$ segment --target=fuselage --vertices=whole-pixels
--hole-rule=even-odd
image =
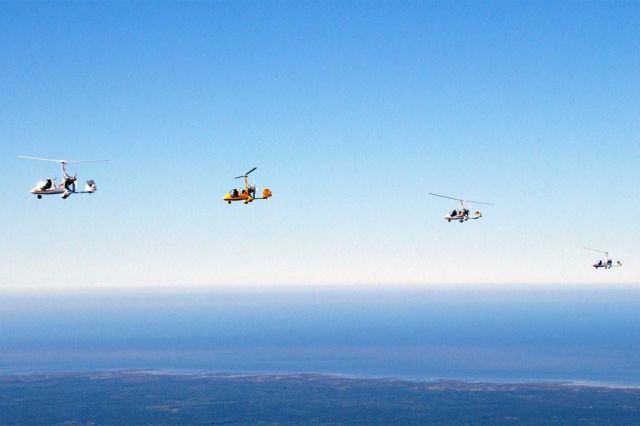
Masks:
[[[454,221],[465,221],[469,219],[478,219],[482,217],[482,213],[478,211],[475,212],[471,214],[470,215],[468,211],[466,213],[463,211],[459,212],[454,215],[450,214],[443,218],[449,222]]]
[[[49,189],[42,189],[39,187],[35,187],[30,191],[32,194],[39,195],[55,195],[64,193],[66,190],[65,188],[61,186],[62,187],[57,187]]]
[[[75,177],[71,183],[61,184],[56,185],[55,180],[53,179],[48,179],[37,184],[37,185],[29,191],[40,199],[45,195],[60,195],[64,199],[68,198],[70,195],[78,193],[84,194],[88,193],[90,194],[96,192],[96,186],[94,181],[92,180],[87,181],[84,191],[76,191]]]
[[[224,195],[223,200],[229,203],[236,201],[242,201],[246,204],[253,201],[257,199],[267,199],[271,197],[272,193],[270,189],[264,188],[262,192],[262,197],[255,197],[255,190],[249,191],[248,189],[240,190],[236,189],[231,191]]]
[[[232,202],[233,201],[251,201],[255,198],[252,197],[247,193],[243,191],[236,196],[232,195],[231,193],[227,193],[223,198],[224,201]]]

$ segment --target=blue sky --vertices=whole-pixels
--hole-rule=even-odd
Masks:
[[[3,290],[34,290],[116,288],[360,285],[446,286],[538,283],[544,285],[639,283],[637,217],[640,147],[640,48],[640,4],[629,2],[395,2],[17,3],[0,4],[0,155],[3,160],[3,207],[0,211],[0,285]],[[38,200],[27,192],[39,178],[59,173],[55,165],[15,159],[18,154],[74,159],[109,158],[109,163],[78,166],[79,179],[95,178],[99,189],[94,196]],[[220,197],[236,183],[232,178],[254,166],[259,168],[252,176],[259,189],[270,186],[275,196],[267,202],[227,206]],[[494,202],[480,222],[446,224],[441,217],[456,205],[427,195],[429,191]],[[620,270],[594,271],[590,266],[597,256],[582,249],[584,245],[609,249],[626,263]]]

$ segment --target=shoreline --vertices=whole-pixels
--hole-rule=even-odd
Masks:
[[[383,375],[359,375],[339,373],[319,372],[240,372],[181,369],[91,369],[83,370],[37,370],[21,371],[14,369],[0,368],[0,379],[5,379],[13,377],[35,377],[39,376],[56,377],[72,376],[87,377],[99,375],[105,377],[117,377],[141,375],[150,376],[160,376],[211,379],[246,379],[257,378],[290,379],[301,378],[310,379],[314,378],[323,379],[387,382],[401,382],[428,385],[458,387],[506,387],[513,386],[522,387],[533,386],[564,387],[568,388],[577,387],[594,389],[621,390],[640,390],[640,384],[630,384],[579,379],[538,379],[516,378],[512,379],[488,378],[406,377],[402,377]]]

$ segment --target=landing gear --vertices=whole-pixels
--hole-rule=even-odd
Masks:
[[[38,194],[37,197],[38,199],[42,199],[42,195],[40,194]]]
[[[228,204],[231,204],[231,201],[228,201]]]

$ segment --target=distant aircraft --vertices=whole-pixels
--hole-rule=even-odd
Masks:
[[[267,199],[271,197],[272,193],[270,189],[264,188],[262,192],[262,197],[256,197],[256,190],[255,185],[249,185],[248,179],[248,175],[257,169],[257,167],[254,167],[243,175],[238,176],[234,179],[244,178],[244,189],[233,189],[228,192],[223,198],[223,200],[228,202],[229,205],[233,201],[243,201],[245,205],[257,199]]]
[[[464,203],[473,203],[478,204],[493,205],[492,203],[476,201],[466,200],[433,193],[429,193],[430,195],[444,198],[459,201],[461,206],[459,210],[454,210],[443,218],[449,222],[457,220],[461,223],[466,221],[470,219],[478,219],[482,217],[482,213],[478,210],[471,214],[470,215],[470,210],[465,207]]]
[[[600,259],[592,266],[596,269],[602,268],[606,269],[610,269],[613,267],[621,267],[622,263],[618,260],[614,266],[613,260],[609,256],[609,252],[591,248],[585,247],[585,249],[598,252],[605,254],[605,259]]]
[[[39,200],[44,195],[56,195],[61,194],[61,198],[65,199],[74,194],[90,194],[96,192],[97,188],[94,180],[87,180],[84,191],[76,191],[76,186],[77,176],[72,176],[68,174],[66,168],[67,164],[74,163],[104,162],[109,160],[83,160],[79,161],[59,160],[46,158],[23,156],[18,156],[18,158],[25,159],[55,162],[61,164],[62,176],[61,183],[57,184],[55,177],[43,179],[29,192],[36,195]]]

